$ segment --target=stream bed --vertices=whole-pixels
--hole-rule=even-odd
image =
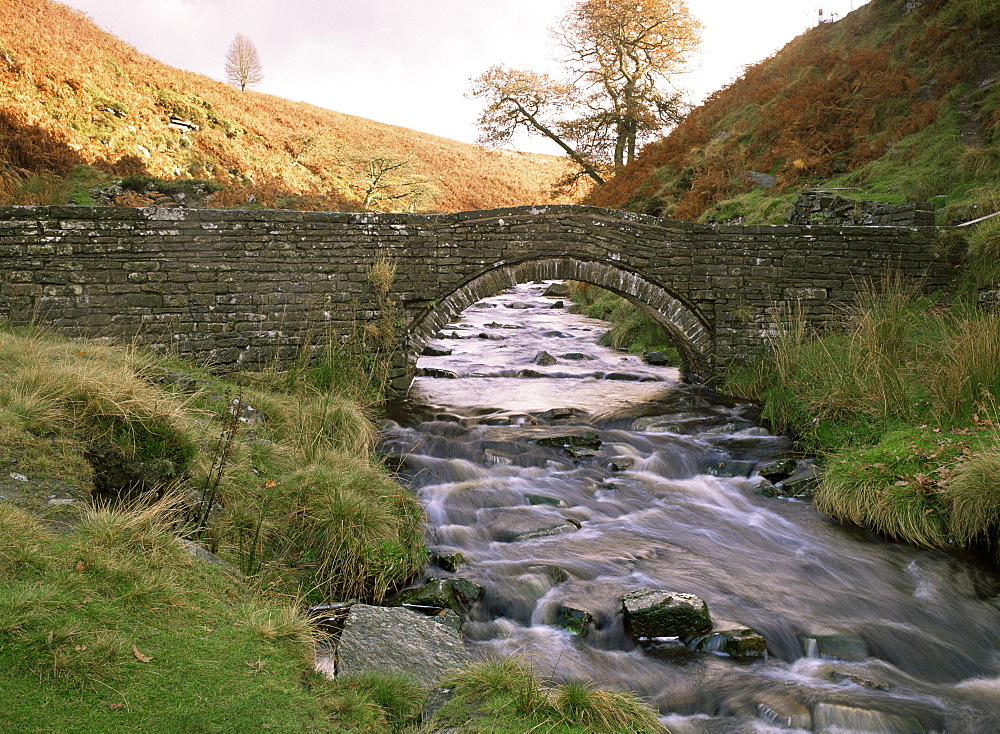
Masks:
[[[408,398],[392,407],[382,434],[382,452],[396,457],[401,475],[425,506],[432,577],[469,579],[486,590],[468,609],[462,633],[473,656],[522,655],[543,679],[580,679],[605,688],[634,691],[656,706],[673,734],[798,731],[991,733],[1000,731],[1000,577],[975,559],[897,544],[821,516],[807,500],[763,496],[760,467],[790,457],[789,439],[771,435],[758,424],[759,410],[680,382],[678,371],[596,344],[608,324],[568,312],[558,284],[533,282],[471,306],[431,342]],[[727,654],[704,637],[637,639],[628,633],[622,616],[622,596],[640,588],[693,594],[706,601],[716,630],[750,628],[767,641],[764,656]]]

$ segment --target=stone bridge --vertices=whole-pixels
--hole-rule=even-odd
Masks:
[[[67,207],[0,207],[0,320],[49,323],[68,335],[131,340],[218,366],[260,366],[288,359],[327,340],[380,339],[391,322],[393,386],[405,390],[422,347],[437,331],[473,302],[521,282],[557,278],[588,282],[622,295],[653,316],[677,346],[691,379],[706,380],[727,363],[761,351],[793,310],[802,313],[817,330],[835,326],[845,308],[869,282],[877,285],[889,271],[918,279],[928,291],[946,289],[954,278],[955,258],[935,251],[938,230],[932,227],[872,227],[703,225],[582,206],[539,206],[437,215]]]

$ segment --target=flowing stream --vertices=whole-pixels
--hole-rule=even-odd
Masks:
[[[808,501],[761,496],[755,466],[789,456],[790,443],[756,425],[759,410],[680,383],[678,372],[596,344],[607,323],[566,312],[542,283],[523,285],[470,307],[430,344],[441,356],[424,356],[408,400],[393,407],[383,433],[383,450],[398,457],[401,474],[426,507],[428,546],[444,560],[459,552],[465,561],[451,572],[432,565],[429,576],[468,578],[486,589],[470,609],[462,632],[473,655],[522,654],[543,678],[585,680],[606,688],[635,691],[658,707],[670,732],[812,731],[993,733],[1000,730],[1000,578],[977,560],[892,543],[822,517]],[[755,629],[766,641],[766,658],[748,660],[692,648],[695,642],[670,638],[638,642],[624,632],[622,595],[641,587],[691,593],[705,599],[717,629],[731,623]],[[558,624],[567,614],[590,615],[578,635]],[[587,447],[566,450],[557,444],[567,436],[583,437]]]

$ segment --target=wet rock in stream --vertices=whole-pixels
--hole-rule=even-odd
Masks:
[[[711,628],[712,622],[707,605],[703,600],[692,594],[651,589],[641,589],[625,594],[622,603],[626,628],[634,635],[641,638],[680,637],[695,635]]]

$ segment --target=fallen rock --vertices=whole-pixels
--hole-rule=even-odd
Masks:
[[[449,572],[455,572],[460,565],[465,562],[464,556],[458,552],[450,554],[440,554],[432,552],[427,556],[429,563]]]
[[[614,457],[609,459],[606,465],[609,470],[615,472],[624,471],[632,467],[634,463],[634,459],[630,457]]]
[[[756,469],[756,473],[768,480],[772,482],[779,481],[787,478],[793,474],[796,470],[797,464],[794,459],[780,459],[760,464]]]
[[[570,296],[570,290],[568,285],[564,283],[551,283],[545,290],[542,295],[544,296],[564,298]]]
[[[545,351],[543,351],[536,354],[532,361],[533,364],[544,366],[552,365],[557,363],[557,359],[549,353]]]
[[[421,367],[417,369],[417,376],[448,379],[457,379],[459,376],[454,372],[448,370],[436,368],[427,368]]]
[[[625,594],[622,602],[626,629],[637,637],[683,637],[698,634],[713,627],[707,605],[703,600],[692,594],[651,589],[641,589]]]
[[[804,461],[799,461],[795,473],[785,479],[775,483],[775,487],[780,491],[782,496],[807,498],[813,495],[819,482],[819,472],[815,465]]]
[[[355,603],[350,610],[336,650],[336,676],[352,675],[370,671],[398,673],[408,676],[425,688],[435,687],[449,672],[467,665],[470,661],[460,635],[453,629],[408,609],[378,607]]]
[[[596,456],[602,442],[597,433],[592,431],[585,431],[578,433],[544,437],[536,440],[538,445],[561,447],[566,454],[575,458]]]
[[[494,540],[501,542],[514,542],[572,532],[578,529],[579,525],[544,505],[531,508],[497,508],[485,514],[488,519],[486,529]]]
[[[563,499],[532,493],[526,493],[525,498],[530,505],[547,505],[555,507],[568,507],[568,505]]]
[[[573,361],[593,361],[595,358],[579,352],[572,352],[560,355],[561,359]]]
[[[717,460],[710,462],[707,468],[707,473],[713,476],[720,477],[749,477],[756,466],[756,462],[747,460]]]
[[[586,412],[580,409],[571,407],[565,408],[556,408],[537,413],[530,414],[536,418],[543,421],[551,421],[575,419],[586,414]]]

